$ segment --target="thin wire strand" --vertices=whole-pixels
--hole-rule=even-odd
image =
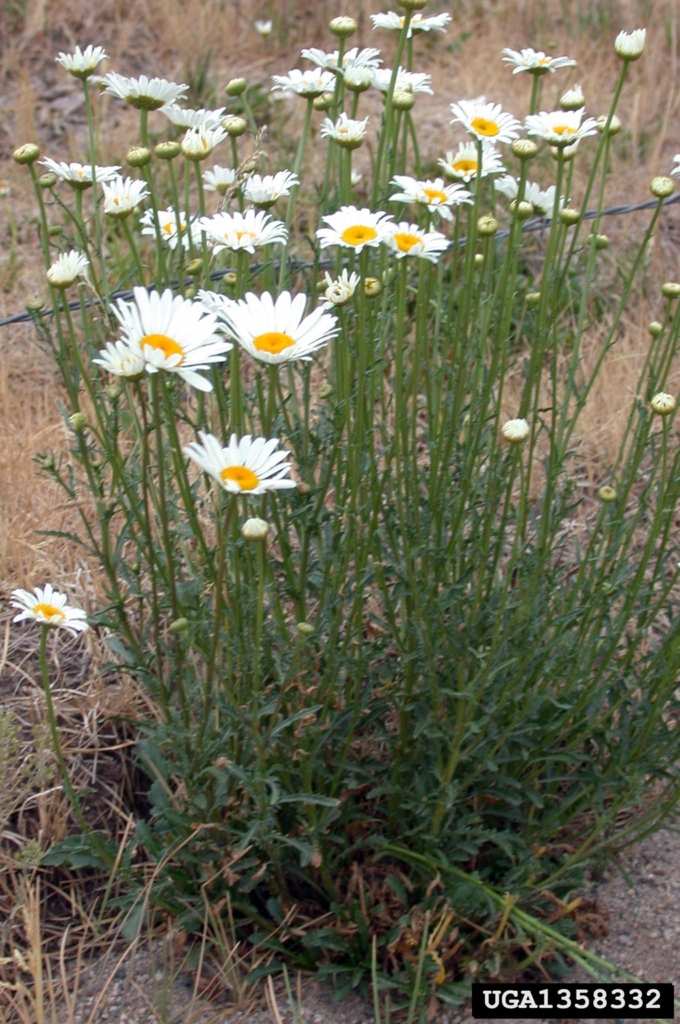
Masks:
[[[0,327],[23,322],[30,322],[36,318],[52,315],[55,311],[51,306],[34,311],[24,311],[0,320]],[[601,211],[601,216],[627,214],[657,207],[658,199],[652,199],[638,204],[613,206]],[[312,261],[294,260],[290,261],[293,270],[300,271],[316,267],[320,269],[331,268],[332,260]],[[526,221],[522,226],[523,232],[530,233],[544,230],[550,223],[549,218],[538,217]],[[133,297],[133,291],[129,289],[112,293],[109,302],[118,299],[128,300]],[[209,280],[218,281],[230,273],[236,272],[232,269],[211,272]],[[666,206],[680,201],[680,193],[664,199],[662,205]],[[81,304],[86,307],[101,305],[99,298],[90,298]],[[584,220],[593,219],[598,215],[598,210],[587,210],[583,216]],[[69,309],[74,310],[81,308],[80,300],[71,300],[68,304]],[[501,239],[508,237],[510,232],[507,228],[498,232],[495,237]],[[251,273],[256,273],[262,268],[262,264],[253,264],[250,268]],[[463,238],[458,240],[460,246],[465,245],[467,239]],[[172,281],[169,287],[176,288],[180,282]],[[190,285],[192,281],[188,279],[185,285]]]

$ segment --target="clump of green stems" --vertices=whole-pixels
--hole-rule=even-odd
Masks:
[[[473,182],[474,205],[455,210],[449,250],[437,261],[393,259],[382,246],[345,260],[346,249],[329,250],[334,273],[346,266],[362,278],[353,298],[337,312],[342,333],[312,361],[264,369],[234,352],[227,368],[212,370],[213,393],[196,396],[172,373],[115,382],[90,362],[117,331],[107,303],[113,289],[133,282],[193,294],[200,283],[237,297],[283,282],[316,301],[323,253],[295,233],[296,211],[310,182],[302,144],[294,164],[304,181],[285,209],[293,240],[256,259],[213,257],[204,245],[162,250],[103,217],[98,189],[78,194],[75,211],[59,189],[36,186],[46,266],[63,240],[91,253],[93,294],[80,284],[75,316],[63,292],[51,291],[53,316],[35,312],[36,326],[62,371],[69,412],[82,411],[88,425],[74,432],[71,450],[48,463],[80,515],[79,537],[98,566],[106,599],[96,618],[122,671],[146,685],[158,715],[140,723],[139,761],[150,777],[147,815],[140,816],[134,841],[165,868],[155,876],[152,902],[198,928],[206,891],[216,901],[228,889],[235,914],[286,950],[304,966],[340,956],[370,973],[373,940],[381,957],[392,935],[358,928],[356,943],[328,939],[333,928],[296,930],[285,915],[297,901],[352,921],[351,868],[386,856],[414,878],[413,902],[438,875],[452,907],[464,916],[471,889],[480,889],[479,920],[501,913],[505,892],[514,895],[508,926],[560,946],[560,933],[541,922],[544,891],[565,895],[578,881],[585,865],[656,828],[677,799],[678,550],[673,516],[680,494],[680,466],[671,417],[654,417],[648,402],[667,383],[680,325],[680,305],[669,298],[661,330],[651,340],[619,454],[601,473],[615,500],[604,502],[580,488],[579,422],[618,332],[663,204],[659,200],[614,303],[591,370],[584,369],[583,349],[598,272],[597,241],[557,216],[566,169],[561,155],[537,304],[525,307],[518,284],[525,235],[516,208],[504,239],[478,234],[478,217],[496,210],[490,179]],[[202,429],[227,442],[230,433],[276,436],[292,454],[298,488],[257,497],[228,495],[191,470],[182,449]],[[373,207],[394,211],[387,198],[391,174],[408,172],[410,145],[393,104],[393,74],[375,153]],[[145,169],[153,209],[181,209],[178,180],[196,211],[192,169],[154,159]],[[592,162],[581,210],[597,197],[596,235],[605,198],[607,130],[582,158]],[[508,376],[523,364],[523,390],[511,417],[527,419],[530,434],[522,444],[504,443]],[[239,527],[252,515],[271,523],[270,540],[246,541]],[[341,200],[328,173],[319,209],[336,209]],[[350,180],[350,153],[340,152],[329,166],[341,165],[344,194]],[[641,810],[621,826],[618,812],[638,803]],[[609,118],[614,114],[628,66],[624,61]],[[48,227],[60,216],[63,232],[56,242]],[[412,207],[395,218],[418,219]],[[304,143],[313,111],[308,100]]]

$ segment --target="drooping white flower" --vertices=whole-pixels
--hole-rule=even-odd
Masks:
[[[478,146],[475,142],[459,143],[457,154],[448,150],[445,158],[439,159],[438,164],[447,178],[467,183],[480,175]],[[493,144],[485,141],[482,146],[481,178],[493,174],[503,173],[505,169],[500,156]]]
[[[267,291],[259,297],[252,293],[247,293],[245,299],[223,304],[217,315],[225,326],[227,335],[258,361],[270,364],[276,364],[298,360],[309,361],[313,353],[337,335],[339,331],[336,318],[318,307],[305,317],[307,296],[301,293],[293,297],[285,290],[275,301]]]
[[[549,72],[554,73],[557,69],[576,66],[577,62],[567,57],[558,57],[554,58],[547,55],[542,51],[536,51],[531,48],[525,48],[520,51],[516,51],[506,47],[502,52],[503,56],[503,61],[513,66],[513,75],[525,71],[535,75],[543,75]]]
[[[333,89],[335,78],[334,73],[318,68],[302,71],[295,69],[285,76],[273,75],[271,80],[275,83],[272,87],[272,91],[279,90],[289,90],[298,95],[308,98],[313,98]]]
[[[87,188],[92,186],[92,168],[91,164],[85,165],[78,162],[58,162],[49,158],[39,161],[60,179],[75,188]],[[120,166],[99,166],[95,165],[95,180],[99,183],[109,181],[115,177],[120,170]]]
[[[561,147],[568,146],[587,136],[594,135],[597,131],[597,121],[592,118],[582,119],[585,112],[582,108],[578,110],[563,110],[552,112],[542,112],[532,115],[527,115],[525,122],[527,134],[540,137],[554,146]]]
[[[102,79],[106,93],[113,95],[127,102],[138,109],[155,110],[177,102],[184,97],[189,88],[187,84],[179,84],[157,77],[149,79],[145,74],[137,78],[123,76],[113,72],[108,72]]]
[[[52,585],[48,583],[44,588],[36,587],[32,593],[22,589],[16,589],[11,593],[10,602],[12,607],[21,610],[13,619],[13,623],[30,619],[44,626],[63,628],[75,636],[88,629],[86,614],[83,610],[69,606],[67,596],[53,589]]]
[[[413,12],[406,38],[411,38],[413,33],[435,31],[444,33],[448,24],[451,20],[451,15],[447,13],[427,17],[419,12]],[[395,12],[374,14],[370,16],[373,23],[373,29],[382,29],[402,31],[406,17]]]
[[[617,35],[615,42],[615,53],[622,59],[632,61],[638,59],[642,54],[644,47],[646,35],[646,28],[634,30],[630,33],[622,31]]]
[[[452,220],[451,207],[473,202],[471,193],[459,184],[446,184],[440,177],[433,180],[419,181],[411,176],[403,175],[396,175],[390,183],[403,190],[390,196],[390,201],[409,203],[414,203],[425,206],[429,212],[438,214],[447,220]]]
[[[254,23],[255,31],[262,37],[267,37],[272,34],[273,22],[270,20],[256,20]]]
[[[239,211],[219,213],[210,218],[203,218],[199,221],[200,229],[206,233],[216,254],[227,249],[236,250],[244,250],[251,253],[255,253],[255,247],[275,243],[285,244],[288,239],[288,232],[283,221],[274,220],[266,212],[249,209],[243,213]]]
[[[468,133],[481,140],[493,141],[497,143],[509,143],[519,136],[520,122],[510,114],[503,112],[501,105],[487,102],[464,100],[451,105],[451,111],[454,115],[452,123],[460,122]]]
[[[340,210],[322,218],[328,227],[318,229],[316,233],[321,248],[336,245],[352,248],[358,253],[366,247],[378,247],[393,223],[392,216],[381,212],[373,212],[365,208],[360,210],[353,206],[343,206]]]
[[[193,442],[184,448],[185,454],[200,466],[204,472],[211,476],[229,493],[259,495],[271,490],[289,489],[296,486],[294,481],[286,478],[292,467],[286,460],[290,454],[285,450],[277,450],[279,442],[276,438],[267,440],[246,435],[239,440],[236,434],[232,434],[228,446],[223,448],[215,436],[199,431],[200,442]]]
[[[273,175],[264,175],[254,174],[249,177],[244,184],[242,190],[244,198],[255,206],[263,209],[267,209],[274,205],[279,198],[284,198],[290,195],[290,190],[300,183],[296,174],[287,170],[282,170]]]
[[[217,145],[228,137],[227,133],[221,125],[214,127],[202,125],[188,129],[181,144],[182,152],[188,159],[198,161],[205,159],[211,154]]]
[[[355,272],[349,273],[345,267],[337,279],[333,279],[326,270],[325,275],[326,284],[324,308],[329,309],[346,305],[352,298],[361,279],[359,275]]]
[[[173,104],[162,108],[162,112],[172,124],[182,128],[198,128],[202,127],[213,129],[219,127],[226,108],[208,109],[199,109],[183,108]]]
[[[118,176],[101,185],[104,196],[104,213],[110,216],[122,218],[132,213],[135,208],[148,194],[145,181]]]
[[[366,128],[368,121],[368,117],[362,120],[353,120],[343,111],[335,122],[329,118],[325,118],[321,125],[320,134],[321,138],[330,138],[344,148],[355,149],[363,143],[366,133]]]
[[[544,190],[536,183],[526,182],[524,188],[523,201],[531,203],[536,214],[550,219],[553,215],[555,195],[555,186],[553,185]],[[511,175],[505,175],[494,182],[495,191],[513,201],[517,199],[519,191],[519,184],[518,179]],[[558,210],[563,208],[566,202],[565,197],[560,197]]]
[[[386,245],[394,252],[397,258],[412,257],[418,257],[436,263],[442,253],[449,247],[450,243],[442,233],[434,231],[430,232],[423,231],[417,224],[402,222],[394,225],[391,231],[384,240]]]
[[[191,386],[206,392],[212,390],[212,384],[196,371],[208,369],[211,364],[222,362],[232,346],[216,333],[217,319],[207,312],[200,303],[175,295],[167,288],[162,294],[154,290],[149,292],[141,286],[133,289],[133,302],[118,299],[111,309],[121,325],[123,343],[133,352],[138,352],[143,358],[146,372],[155,373],[160,370],[176,373]]]
[[[223,195],[229,190],[236,180],[236,170],[231,168],[226,168],[216,165],[210,169],[203,172],[202,177],[206,191],[216,191]]]
[[[102,60],[109,59],[103,47],[89,45],[83,50],[77,45],[72,55],[61,52],[55,60],[67,71],[76,78],[85,79],[91,75]]]
[[[183,248],[188,251],[190,244],[201,246],[201,230],[196,216],[192,219],[186,211],[181,214],[179,230],[177,224],[177,216],[175,210],[158,210],[159,233],[162,241],[173,251],[177,246],[180,233]],[[156,230],[153,210],[147,210],[139,220],[142,227],[141,235],[156,237]]]
[[[62,253],[46,272],[48,283],[56,288],[62,289],[70,286],[80,277],[84,276],[90,264],[88,259],[81,253],[73,250],[66,253]]]
[[[434,95],[431,85],[431,75],[424,73],[410,72],[399,66],[395,87],[395,92],[401,90],[414,93],[426,93],[430,95]],[[391,81],[393,70],[388,68],[379,68],[372,71],[372,85],[380,92],[387,93]]]

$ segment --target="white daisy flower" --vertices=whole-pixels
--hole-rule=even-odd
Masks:
[[[170,122],[178,127],[187,129],[205,127],[211,129],[219,127],[226,108],[223,107],[211,110],[203,108],[199,109],[183,108],[173,104],[162,108],[162,112]]]
[[[418,225],[402,222],[393,226],[391,231],[384,240],[386,244],[395,254],[399,259],[408,256],[424,258],[435,264],[439,257],[451,244],[441,232],[426,232],[420,229]]]
[[[298,69],[293,70],[286,76],[274,75],[271,80],[275,83],[272,87],[272,91],[281,89],[289,90],[298,95],[308,98],[313,98],[333,89],[335,81],[334,73],[318,68],[302,71]]]
[[[272,20],[255,20],[254,26],[257,33],[262,37],[267,37],[272,34],[273,24]]]
[[[73,250],[66,253],[61,254],[46,272],[48,283],[54,287],[62,289],[70,286],[80,277],[84,276],[90,264],[88,259],[81,253]]]
[[[75,188],[85,189],[92,186],[92,166],[74,162],[68,163],[55,161],[48,157],[39,162],[45,166],[62,181],[66,182]],[[115,177],[120,170],[120,166],[95,166],[95,180],[99,183],[109,181]]]
[[[211,169],[203,172],[202,177],[206,191],[218,191],[223,197],[234,184],[236,180],[237,174],[236,170],[231,168],[226,168],[216,165]]]
[[[509,143],[519,136],[520,122],[511,115],[502,111],[501,104],[464,100],[451,105],[451,111],[454,116],[451,123],[460,122],[467,132],[479,140],[492,140],[497,143]]]
[[[352,248],[358,253],[365,247],[377,247],[391,229],[393,222],[391,215],[380,212],[372,212],[365,208],[360,210],[353,206],[342,206],[340,210],[322,218],[329,227],[318,229],[316,233],[321,248],[336,245]]]
[[[181,144],[182,153],[190,160],[199,161],[207,158],[213,151],[216,146],[227,138],[227,133],[221,125],[212,128],[202,125],[197,127],[188,129]]]
[[[171,209],[158,211],[158,219],[161,239],[172,250],[176,249],[179,237],[176,212]],[[195,246],[201,246],[201,229],[196,218],[192,219],[185,211],[181,216],[180,225],[182,245],[185,250],[189,249],[191,242]],[[142,227],[141,235],[156,237],[156,231],[153,210],[147,210],[139,220]]]
[[[431,31],[446,32],[446,26],[451,20],[451,15],[447,13],[428,17],[419,12],[413,12],[406,37],[411,38],[414,32],[427,32]],[[395,12],[375,14],[370,16],[373,23],[373,29],[384,29],[402,31],[406,18]]]
[[[591,117],[582,121],[585,110],[582,108],[574,111],[541,112],[537,114],[526,116],[525,123],[527,134],[537,136],[557,147],[567,146],[585,137],[596,134],[597,128],[597,121]]]
[[[285,461],[290,453],[285,450],[276,450],[279,443],[277,438],[267,440],[247,435],[240,439],[232,433],[228,447],[222,448],[215,436],[199,431],[201,443],[193,442],[183,449],[185,454],[200,466],[203,471],[214,478],[230,494],[263,494],[270,490],[288,489],[296,486],[294,481],[286,478],[292,467]]]
[[[439,165],[447,178],[467,183],[479,176],[479,157],[477,144],[473,142],[459,144],[457,153],[448,150],[445,158],[437,160]],[[484,141],[482,150],[481,178],[493,174],[503,173],[505,169],[501,161],[500,155],[491,143]]]
[[[201,230],[205,232],[216,254],[226,249],[237,250],[244,250],[251,253],[255,253],[255,247],[275,243],[285,244],[288,239],[288,233],[282,221],[274,220],[266,212],[249,209],[243,213],[239,211],[219,213],[210,218],[202,218],[199,222]]]
[[[618,34],[615,41],[615,52],[621,59],[633,61],[639,58],[643,52],[646,35],[646,29],[639,29],[628,33],[623,31]]]
[[[161,109],[182,99],[190,87],[185,84],[179,84],[157,77],[149,79],[145,74],[138,78],[126,77],[110,71],[101,80],[106,87],[105,92],[124,100],[139,109],[153,110]]]
[[[366,128],[368,121],[368,117],[362,120],[353,120],[343,111],[335,122],[329,118],[325,118],[321,125],[320,134],[321,138],[328,138],[332,139],[344,148],[355,149],[363,143],[366,133]]]
[[[453,220],[450,207],[473,201],[471,193],[458,184],[446,185],[442,178],[424,181],[419,181],[411,176],[403,175],[396,175],[390,183],[403,190],[391,196],[389,201],[409,203],[415,203],[425,206],[429,212],[440,214],[445,220]]]
[[[409,72],[399,66],[395,87],[395,91],[401,90],[414,93],[426,93],[430,95],[434,95],[431,85],[431,75],[424,73]],[[372,73],[372,83],[374,88],[384,93],[388,91],[392,75],[392,69],[385,68],[383,69],[374,69]]]
[[[131,379],[138,379],[143,375],[146,363],[139,347],[132,347],[122,340],[118,340],[114,342],[108,342],[103,350],[99,352],[99,357],[92,360],[96,364],[101,366],[108,372],[114,375]]]
[[[350,275],[345,267],[337,279],[333,279],[329,273],[325,271],[325,278],[326,284],[324,309],[330,309],[346,305],[352,298],[361,279],[358,273],[352,272]]]
[[[680,154],[676,154],[673,158],[673,161],[676,165],[670,172],[671,175],[676,177],[680,176]]]
[[[176,373],[191,386],[206,392],[212,390],[212,384],[195,371],[208,369],[211,364],[222,362],[233,346],[216,333],[217,319],[205,310],[200,303],[174,295],[169,288],[161,294],[155,290],[150,292],[141,286],[133,289],[133,301],[117,300],[112,309],[121,326],[124,342],[132,352],[136,351],[143,357],[145,370],[150,374],[162,370]]]
[[[274,301],[269,293],[265,292],[259,297],[252,293],[246,294],[245,299],[224,304],[218,315],[225,326],[227,335],[234,340],[256,360],[270,364],[277,364],[297,360],[310,361],[312,353],[339,334],[337,319],[318,307],[308,316],[304,316],[308,297],[301,293],[293,298],[289,292],[285,291]]]
[[[317,48],[309,48],[301,50],[301,56],[323,69],[345,74],[349,70],[362,68],[370,70],[376,68],[383,62],[380,56],[380,50],[373,48],[363,48],[353,47],[343,54],[341,68],[339,64],[339,50],[329,53]]]
[[[130,214],[149,193],[143,180],[135,180],[129,177],[118,176],[101,185],[104,196],[104,213],[110,216],[121,218]]]
[[[296,174],[287,170],[283,170],[273,175],[262,176],[258,174],[251,175],[244,184],[242,190],[244,198],[255,206],[266,209],[274,205],[279,198],[284,198],[290,195],[291,188],[300,184],[299,179]]]
[[[550,186],[544,190],[536,183],[526,181],[524,190],[523,201],[531,203],[536,214],[550,219],[553,215],[555,195],[555,186]],[[494,182],[496,191],[512,201],[516,200],[518,196],[519,184],[518,179],[511,175],[505,175]],[[562,209],[566,203],[565,197],[561,197],[557,209]]]
[[[63,628],[75,636],[88,629],[85,611],[69,606],[67,596],[57,591],[48,583],[44,588],[36,587],[32,593],[19,588],[11,592],[10,601],[12,607],[21,611],[14,617],[13,622],[31,619],[45,626]]]
[[[525,71],[535,75],[543,75],[549,72],[554,73],[556,69],[576,66],[577,62],[567,57],[560,57],[554,58],[547,55],[542,51],[536,51],[531,48],[527,48],[520,51],[516,51],[506,47],[502,52],[503,56],[503,61],[513,66],[513,75]]]
[[[55,60],[68,72],[75,77],[85,79],[91,75],[102,60],[109,59],[103,47],[88,45],[83,51],[77,45],[73,54],[61,52]]]
[[[518,179],[511,174],[505,174],[494,181],[494,187],[496,192],[502,195],[511,201],[516,199],[518,194]]]

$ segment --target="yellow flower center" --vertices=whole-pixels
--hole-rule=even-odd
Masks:
[[[545,58],[540,58],[537,63],[541,66],[546,66],[550,64],[552,58],[548,57],[543,57]]]
[[[174,339],[162,334],[148,334],[142,338],[140,344],[142,347],[147,346],[162,351],[166,357],[178,355],[181,357],[177,365],[181,364],[184,358],[184,349]]]
[[[478,164],[476,160],[470,159],[460,159],[453,164],[454,170],[460,173],[473,173],[477,171]]]
[[[257,350],[267,352],[271,354],[277,354],[294,345],[295,341],[292,337],[284,333],[273,331],[256,336],[253,340],[253,344]]]
[[[396,243],[399,250],[407,253],[416,245],[421,242],[421,239],[416,235],[408,233],[394,233],[394,240]]]
[[[341,237],[342,241],[348,245],[357,246],[364,244],[377,238],[377,231],[372,226],[356,225],[347,228],[342,232]]]
[[[558,125],[553,127],[553,132],[561,136],[564,135],[571,135],[576,134],[576,129],[570,126],[562,125]]]
[[[62,621],[66,619],[66,616],[62,610],[48,603],[38,603],[34,606],[33,611],[36,616],[41,616],[46,619],[57,618]]]
[[[423,190],[424,195],[426,196],[429,203],[446,203],[448,197],[444,191],[425,187]]]
[[[471,127],[474,131],[483,136],[492,137],[497,135],[499,131],[498,125],[494,122],[481,117],[476,117],[471,122]]]
[[[172,234],[175,228],[174,223],[170,221],[162,225],[162,230],[168,234]],[[184,229],[184,223],[180,226]]]
[[[254,490],[259,484],[259,479],[256,474],[246,467],[242,466],[230,466],[221,471],[220,476],[223,481],[231,480],[237,483],[241,490]]]

